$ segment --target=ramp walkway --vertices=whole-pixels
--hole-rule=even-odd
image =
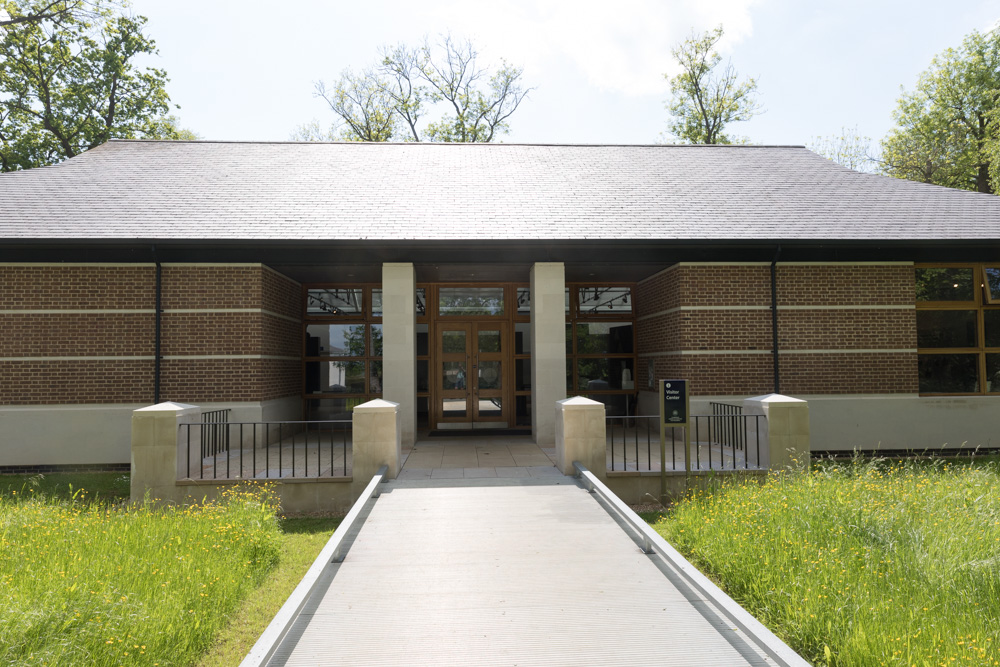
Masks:
[[[243,664],[294,665],[499,665],[580,664],[749,665],[806,664],[774,659],[715,604],[695,588],[680,569],[659,554],[641,550],[642,537],[629,530],[613,506],[574,477],[535,479],[398,480],[379,486],[380,494],[342,539],[343,562],[326,563],[281,639],[263,661]]]

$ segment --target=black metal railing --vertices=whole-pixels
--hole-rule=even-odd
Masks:
[[[606,421],[606,433],[609,453],[608,470],[615,471],[646,471],[653,470],[654,458],[656,462],[655,470],[659,470],[659,451],[660,441],[659,426],[660,420],[659,416],[607,416]],[[668,470],[671,463],[670,451],[672,446],[676,447],[677,443],[671,443],[668,437],[667,447],[668,451]],[[683,438],[679,444],[683,448]]]
[[[762,415],[737,414],[699,415],[690,417],[690,452],[685,458],[685,435],[683,427],[668,427],[665,431],[664,469],[669,472],[711,470],[751,470],[765,467],[761,459],[761,444],[768,424]],[[607,469],[613,471],[659,472],[661,468],[660,433],[660,416],[606,417],[606,430],[608,458]]]
[[[181,425],[180,444],[186,473],[180,478],[201,479],[266,479],[342,477],[350,475],[352,420],[328,420],[321,421],[241,422],[204,422]],[[207,449],[201,438],[204,433],[227,444],[225,449]]]
[[[712,425],[717,439],[735,450],[745,450],[747,436],[745,423],[739,419],[743,412],[742,406],[738,405],[714,402],[710,402],[713,420]]]
[[[213,456],[221,452],[228,451],[230,442],[227,424],[231,409],[222,409],[213,411],[202,412],[201,439],[201,457]]]

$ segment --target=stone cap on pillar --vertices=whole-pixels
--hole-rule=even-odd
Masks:
[[[354,407],[354,411],[361,410],[368,412],[394,412],[398,411],[400,403],[385,400],[383,399],[374,399]]]
[[[582,396],[576,396],[569,398],[560,400],[556,402],[558,406],[564,409],[582,408],[594,406],[599,406],[603,409],[605,404]]]
[[[770,403],[807,403],[807,401],[780,394],[773,393],[749,398],[743,400],[769,404]]]
[[[173,402],[168,401],[134,410],[133,412],[174,412],[183,413],[192,410],[200,409],[198,406]]]

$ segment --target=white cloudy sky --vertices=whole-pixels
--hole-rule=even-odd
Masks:
[[[760,144],[804,144],[817,136],[837,133],[842,126],[857,126],[862,134],[880,138],[892,125],[891,114],[901,86],[912,87],[933,56],[974,30],[989,30],[1000,18],[1000,1],[974,0],[945,4],[920,0],[583,0],[400,1],[240,0],[133,0],[134,11],[149,18],[148,31],[161,50],[155,65],[166,68],[181,124],[209,140],[286,140],[294,127],[315,117],[326,125],[334,116],[312,93],[315,80],[333,81],[344,68],[360,68],[373,62],[379,46],[401,42],[415,44],[443,32],[472,39],[486,64],[502,59],[524,66],[526,82],[535,89],[513,119],[508,142],[557,143],[651,143],[663,139],[669,90],[662,73],[672,71],[671,47],[690,35],[723,24],[727,33],[721,49],[741,74],[757,77],[764,114],[732,129]]]

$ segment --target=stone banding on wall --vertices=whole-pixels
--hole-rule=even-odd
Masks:
[[[870,393],[878,394],[916,393],[917,381],[913,278],[912,263],[787,264],[777,263],[779,361],[782,391],[809,394]],[[774,390],[769,264],[680,263],[645,280],[637,285],[638,376],[645,379],[650,362],[655,378],[674,377],[690,379],[695,396],[753,395]]]

